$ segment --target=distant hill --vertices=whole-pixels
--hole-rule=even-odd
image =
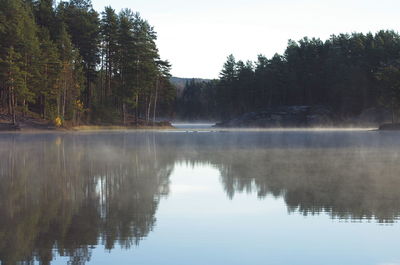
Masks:
[[[211,81],[211,79],[193,78],[185,78],[175,77],[171,77],[170,80],[171,83],[176,86],[178,95],[181,94],[185,86],[186,82],[187,82],[193,79],[197,82],[207,82]]]

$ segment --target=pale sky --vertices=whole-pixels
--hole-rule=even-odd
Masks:
[[[109,4],[118,12],[123,8],[128,8],[138,12],[154,26],[158,36],[157,42],[161,57],[168,60],[172,63],[172,75],[181,77],[217,78],[227,56],[232,53],[237,59],[246,60],[256,60],[257,54],[263,54],[270,58],[274,53],[282,54],[287,45],[288,39],[298,40],[305,36],[312,37],[319,37],[324,40],[332,34],[359,32],[375,32],[381,29],[392,29],[398,32],[400,24],[399,14],[400,10],[400,0],[227,0],[204,0],[200,1],[186,0],[92,0],[93,5],[96,10],[100,12]]]

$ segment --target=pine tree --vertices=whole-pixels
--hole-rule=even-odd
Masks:
[[[118,54],[118,62],[119,68],[118,72],[119,82],[119,87],[116,93],[119,99],[119,103],[121,110],[123,123],[126,124],[127,114],[127,110],[128,104],[137,109],[136,101],[133,99],[138,97],[134,89],[138,87],[138,66],[136,42],[134,31],[134,14],[130,9],[125,9],[120,12],[119,17],[118,40],[119,51]]]
[[[102,68],[105,66],[105,76],[106,74],[105,83],[105,89],[104,94],[105,98],[109,98],[112,94],[112,90],[113,78],[116,73],[116,70],[118,61],[117,57],[118,47],[118,17],[115,12],[111,7],[106,7],[102,14],[101,25],[101,34],[103,45],[103,49],[102,53],[104,57]]]
[[[49,32],[50,36],[53,41],[55,41],[59,24],[57,20],[55,11],[53,8],[54,4],[54,0],[36,0],[33,4],[34,11],[34,15],[35,15],[37,25],[40,27],[46,28]]]
[[[151,27],[147,21],[142,19],[139,14],[135,14],[135,31],[137,47],[137,68],[138,79],[139,81],[136,93],[144,100],[144,106],[146,123],[150,121],[150,115],[152,103],[155,95],[155,90],[159,76],[157,62],[159,59],[158,51],[155,42],[157,37],[153,27]]]
[[[387,106],[391,109],[392,115],[392,124],[396,121],[400,107],[400,61],[398,60],[382,66],[376,74],[376,78],[380,81],[381,94],[380,98],[380,102],[383,106]]]
[[[81,111],[80,102],[81,91],[83,87],[84,79],[82,65],[82,61],[78,52],[73,47],[70,37],[65,28],[64,23],[60,27],[57,44],[60,56],[59,59],[62,67],[59,80],[59,86],[61,91],[59,99],[60,105],[58,115],[64,120],[72,120],[75,124],[77,121],[77,112]]]
[[[85,74],[85,89],[83,93],[83,97],[86,107],[90,108],[92,98],[94,91],[94,84],[97,74],[96,67],[99,62],[100,24],[99,15],[93,8],[90,0],[72,0],[69,2],[61,2],[58,8],[58,12],[59,16],[66,26],[72,42],[74,46],[78,49],[83,62],[83,67]]]
[[[28,108],[27,104],[32,101],[31,85],[36,77],[37,69],[35,61],[38,57],[39,51],[39,42],[37,36],[38,29],[33,17],[31,7],[22,0],[0,0],[0,11],[1,15],[7,22],[0,36],[0,51],[2,55],[9,56],[15,53],[16,58],[11,58],[14,62],[18,59],[17,72],[23,72],[24,92],[19,94],[18,98],[15,98],[15,106],[19,103],[24,114]],[[6,96],[10,98],[11,94]]]
[[[235,58],[232,54],[227,57],[227,61],[225,62],[222,71],[221,69],[220,77],[221,81],[232,82],[236,79],[236,74],[237,76],[236,69],[236,63]]]
[[[18,103],[20,103],[26,100],[31,102],[33,99],[33,94],[28,90],[25,79],[28,73],[23,70],[24,66],[24,63],[22,59],[22,56],[12,48],[7,49],[5,58],[0,61],[2,66],[2,77],[5,82],[5,86],[8,92],[8,106],[9,112],[12,116],[12,120],[13,124],[16,124],[16,115]]]
[[[51,41],[48,31],[43,28],[40,34],[41,44],[40,46],[41,50],[39,62],[40,66],[39,74],[40,78],[38,78],[39,82],[37,86],[37,91],[35,91],[38,96],[41,107],[41,114],[43,118],[47,118],[53,120],[58,116],[60,116],[60,101],[61,89],[59,80],[62,68],[60,57],[56,44]]]
[[[225,62],[220,74],[220,83],[218,88],[218,92],[219,105],[221,109],[220,111],[223,118],[228,118],[232,115],[235,108],[234,102],[234,98],[236,98],[235,89],[234,85],[237,78],[237,64],[235,59],[232,54],[228,56],[226,63]]]
[[[11,62],[15,63],[14,75],[18,76],[17,88],[12,90],[13,95],[9,95],[9,90],[5,88],[9,78],[5,75],[0,76],[0,98],[3,106],[8,105],[13,109],[22,109],[24,114],[27,110],[39,113],[46,119],[53,119],[78,121],[84,112],[88,122],[90,112],[100,121],[113,116],[117,112],[121,113],[122,119],[126,124],[129,113],[135,112],[136,121],[142,113],[148,122],[152,113],[154,121],[158,109],[164,109],[174,98],[173,88],[168,80],[170,65],[166,62],[160,60],[155,42],[156,34],[152,26],[138,14],[128,9],[123,10],[118,17],[110,6],[106,8],[100,21],[98,14],[94,11],[90,0],[79,0],[61,1],[55,10],[53,0],[0,0],[0,55],[3,62],[1,72]],[[15,105],[8,104],[8,98],[15,98]],[[23,73],[23,87],[18,83]]]

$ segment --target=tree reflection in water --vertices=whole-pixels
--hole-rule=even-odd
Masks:
[[[256,192],[260,198],[270,195],[283,198],[290,212],[299,212],[305,215],[327,212],[334,218],[357,220],[373,219],[381,223],[390,223],[397,220],[400,212],[399,142],[394,135],[364,132],[346,133],[277,132],[215,133],[144,133],[126,133],[1,135],[0,140],[0,258],[3,264],[14,264],[20,260],[31,264],[36,258],[44,264],[50,264],[54,255],[69,256],[71,264],[83,264],[91,258],[91,248],[101,244],[110,251],[117,245],[127,248],[137,244],[152,231],[155,225],[155,216],[160,198],[169,194],[169,178],[176,163],[185,162],[197,166],[212,165],[221,171],[221,182],[229,198],[233,198],[236,192]]]
[[[0,258],[3,264],[13,264],[20,261],[32,262],[36,256],[43,264],[49,264],[54,255],[53,248],[62,256],[71,256],[71,264],[81,264],[90,259],[90,249],[101,241],[107,249],[112,249],[116,243],[127,248],[137,244],[153,229],[155,222],[155,213],[161,196],[168,195],[168,179],[173,167],[173,158],[165,155],[158,155],[153,136],[144,134],[132,135],[128,138],[123,134],[105,137],[101,135],[57,135],[3,136],[0,145]]]

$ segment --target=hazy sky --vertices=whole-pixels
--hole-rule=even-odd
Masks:
[[[319,37],[324,40],[332,34],[347,32],[375,32],[380,29],[392,29],[397,31],[400,24],[399,16],[400,0],[247,0],[134,0],[92,0],[95,9],[101,12],[106,5],[110,5],[119,12],[121,8],[129,8],[138,12],[154,26],[158,34],[158,45],[162,59],[168,59],[173,65],[172,72],[173,76],[188,77],[217,78],[224,62],[229,54],[234,54],[237,59],[248,60],[255,60],[258,53],[270,57],[277,52],[282,54],[289,39],[298,40],[305,36],[314,37]]]

